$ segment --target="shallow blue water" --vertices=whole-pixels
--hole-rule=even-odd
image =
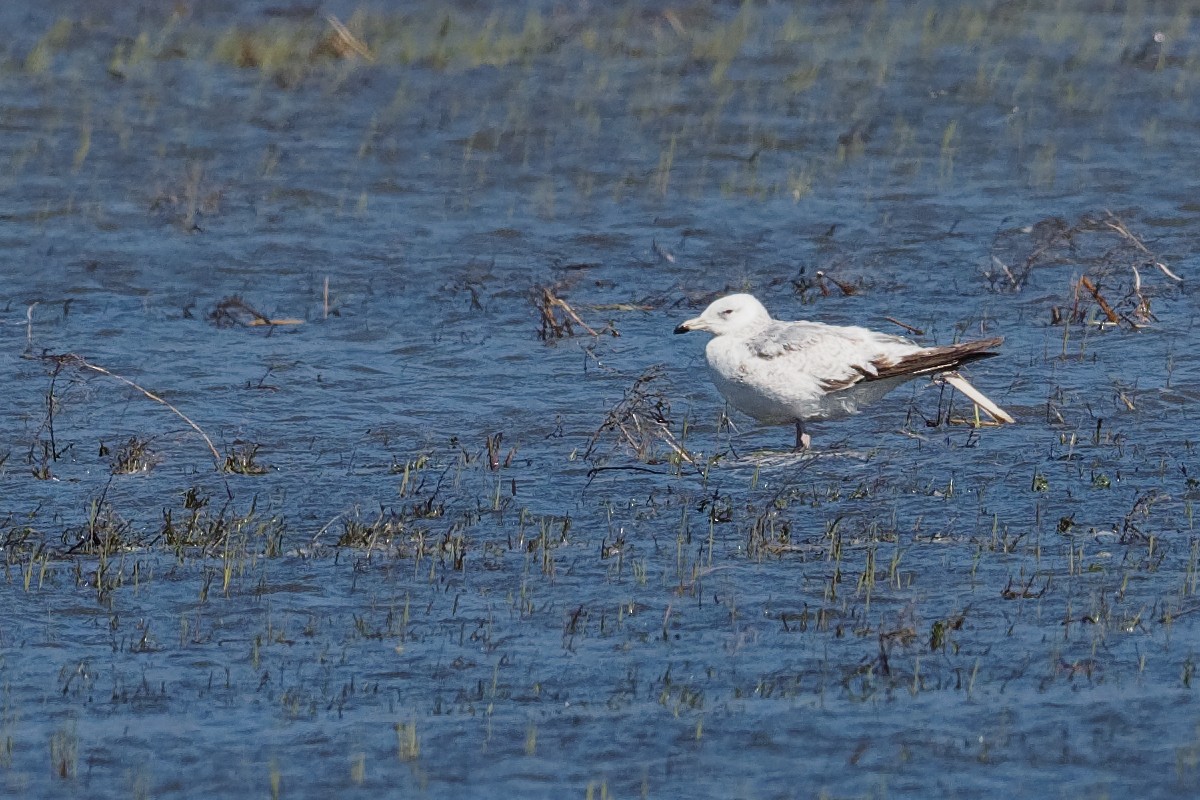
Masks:
[[[427,6],[329,6],[377,51],[377,61],[307,58],[327,23],[263,3],[173,10],[69,3],[5,6],[0,18],[12,32],[0,72],[0,238],[5,250],[0,356],[9,383],[0,404],[0,504],[8,565],[0,590],[0,784],[10,796],[152,797],[363,794],[704,797],[1193,795],[1200,777],[1200,737],[1191,684],[1196,656],[1195,407],[1200,385],[1195,339],[1196,40],[1190,16],[1164,4],[1137,12],[1093,4],[890,7],[537,6],[490,16],[468,3],[454,9],[441,52],[426,47],[445,19]],[[999,430],[944,424],[949,394],[913,383],[861,417],[813,426],[818,458],[783,455],[792,433],[731,416],[703,373],[703,339],[669,334],[717,292],[746,289],[777,314],[898,331],[888,316],[924,330],[923,342],[1004,335],[1004,356],[973,367],[971,379],[1021,421]],[[661,439],[640,459],[604,421],[650,367],[672,432],[702,466],[674,465]],[[265,475],[220,475],[202,439],[174,414],[113,378],[39,358],[71,352],[139,384],[187,413],[224,454],[254,445]],[[189,488],[208,498],[205,518],[255,516],[215,546],[171,547],[163,533],[164,508],[178,524]],[[304,48],[285,65],[234,66],[221,38],[237,30],[297,35]],[[542,340],[536,299],[545,285],[603,335]],[[1077,279],[1088,275],[1123,315],[1131,313],[1134,265],[1156,319],[1112,326]],[[219,328],[207,316],[228,295],[297,325]],[[350,525],[386,515],[403,533],[372,548],[338,544]],[[133,435],[149,441],[150,470],[111,475],[112,453]],[[124,537],[107,561],[77,545],[99,517]],[[1054,216],[1074,233],[1049,245],[1039,222]],[[1146,254],[1102,222],[1118,219],[1148,247]],[[489,469],[485,439],[499,432],[498,470]],[[50,394],[56,459],[44,459]],[[1051,325],[1052,309],[1082,311],[1070,325]]]

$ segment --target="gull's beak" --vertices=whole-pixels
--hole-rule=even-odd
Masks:
[[[694,330],[703,329],[702,319],[698,318],[693,318],[678,325],[674,330],[674,334],[683,334]]]

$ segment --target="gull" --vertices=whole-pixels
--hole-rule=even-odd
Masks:
[[[765,424],[795,424],[797,452],[812,445],[804,425],[811,420],[836,419],[855,414],[907,381],[927,374],[958,388],[998,422],[1014,422],[1013,418],[985,397],[954,370],[964,363],[997,355],[993,350],[1004,341],[998,337],[940,347],[924,347],[906,338],[854,326],[837,326],[811,321],[781,321],[773,319],[763,305],[751,294],[733,294],[714,301],[701,315],[677,325],[675,334],[706,330],[714,335],[706,347],[706,358],[714,385],[732,406]]]

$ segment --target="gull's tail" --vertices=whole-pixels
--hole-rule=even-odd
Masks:
[[[997,337],[947,346],[925,348],[902,357],[887,365],[875,363],[876,374],[869,376],[869,380],[932,374],[936,380],[948,383],[970,399],[998,423],[1014,423],[1015,419],[989,399],[956,371],[958,367],[969,362],[998,355],[993,349],[1003,343],[1003,338]]]

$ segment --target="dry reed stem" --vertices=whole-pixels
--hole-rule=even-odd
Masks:
[[[586,324],[582,320],[570,305],[565,301],[555,295],[548,289],[543,288],[543,297],[544,301],[548,307],[558,307],[569,317],[591,335],[598,337],[599,333]]]
[[[650,425],[653,429],[652,433],[655,434],[683,460],[690,464],[695,465],[694,459],[683,449],[665,424],[654,420],[649,420]],[[642,428],[643,417],[636,412],[632,412],[630,416],[633,421],[638,435],[632,435],[622,422],[616,423],[629,445],[636,451],[645,435]]]
[[[609,324],[599,332],[586,324],[571,306],[564,300],[556,295],[550,287],[536,287],[540,294],[540,299],[535,295],[533,302],[539,311],[542,323],[541,339],[556,339],[575,335],[572,326],[572,321],[594,337],[598,337],[602,334],[607,333],[615,337],[621,334]],[[563,317],[561,322],[555,313],[555,309],[559,309]]]
[[[1182,278],[1169,269],[1165,264],[1156,260],[1155,256],[1143,242],[1124,225],[1123,221],[1118,218],[1110,211],[1106,211],[1108,218],[1103,222],[1107,227],[1113,230],[1150,258],[1152,264],[1162,271],[1167,277],[1178,282],[1182,282]],[[1134,270],[1136,276],[1136,266]]]
[[[367,60],[372,62],[376,59],[366,44],[356,36],[333,14],[328,14],[325,19],[334,30],[341,44],[353,52]]]
[[[925,331],[914,326],[905,323],[893,317],[887,316],[885,320],[894,324],[917,336],[923,336]]]
[[[49,355],[43,357],[61,364],[70,364],[108,376],[128,385],[142,393],[147,398],[163,405],[180,418],[201,436],[209,449],[219,470],[222,464],[221,456],[208,436],[197,424],[175,406],[131,380],[90,362],[78,355],[73,353],[58,355]]]
[[[35,307],[39,305],[41,301],[35,301],[27,307],[26,317],[27,319],[27,345],[31,350],[33,346],[32,337],[33,311]]]
[[[1016,420],[983,394],[956,371],[940,373],[937,379],[949,384],[971,400],[997,422],[1013,424]]]

